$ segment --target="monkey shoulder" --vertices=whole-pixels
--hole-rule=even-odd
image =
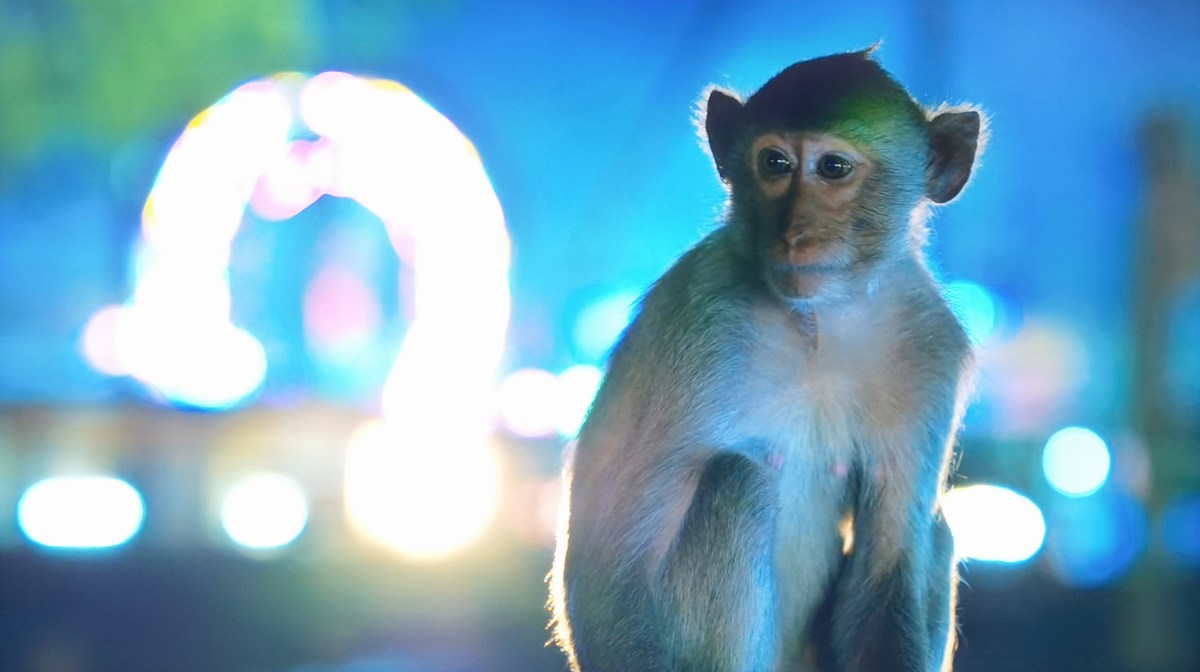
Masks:
[[[642,298],[636,316],[614,351],[613,364],[640,354],[636,365],[658,369],[663,373],[675,366],[711,365],[714,358],[723,359],[733,356],[739,342],[739,333],[744,330],[751,295],[746,286],[749,275],[745,260],[736,253],[731,227],[722,227],[707,236],[678,259]],[[689,378],[696,372],[684,369]]]
[[[903,328],[899,330],[899,361],[907,362],[911,368],[910,375],[944,386],[958,383],[970,375],[974,364],[974,351],[968,335],[942,294],[940,286],[931,278],[927,276],[918,279],[906,294],[903,310]]]
[[[641,299],[635,317],[610,354],[605,380],[593,408],[589,429],[597,433],[673,434],[686,424],[688,434],[705,434],[704,423],[696,419],[717,419],[730,382],[744,366],[746,357],[747,305],[744,264],[730,248],[727,226],[713,232],[680,257]]]

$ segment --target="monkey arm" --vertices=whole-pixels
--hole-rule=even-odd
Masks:
[[[759,463],[739,453],[704,451],[705,458],[673,483],[658,480],[651,489],[671,493],[653,512],[635,496],[626,496],[623,507],[606,509],[603,525],[589,525],[583,522],[595,508],[584,498],[573,497],[571,505],[585,507],[572,515],[587,538],[571,538],[565,564],[566,597],[578,670],[769,670],[775,660],[775,581],[771,561],[776,509],[768,476]],[[671,501],[684,502],[685,508],[663,506]]]
[[[714,267],[736,272],[738,265],[712,257],[729,253],[710,239],[693,250],[647,294],[642,312],[615,351],[604,383],[578,441],[571,479],[569,526],[559,541],[562,563],[553,580],[561,582],[565,613],[556,617],[560,641],[576,671],[765,670],[773,666],[775,649],[773,568],[770,561],[775,509],[761,460],[739,453],[739,446],[722,446],[720,426],[730,404],[726,398],[728,381],[737,379],[742,359],[729,345],[744,321],[729,298],[735,280],[713,272]],[[675,315],[682,305],[688,316],[682,321]],[[729,235],[724,229],[711,238]]]

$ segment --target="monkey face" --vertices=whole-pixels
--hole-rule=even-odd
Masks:
[[[732,202],[731,221],[744,230],[769,289],[785,300],[802,303],[837,302],[878,285],[880,270],[886,262],[911,256],[924,238],[923,212],[925,204],[952,201],[968,180],[982,134],[982,118],[971,108],[946,108],[933,113],[924,109],[870,57],[870,50],[799,62],[779,73],[743,102],[736,94],[713,87],[707,93],[702,122],[719,175],[729,188]]]
[[[753,198],[746,199],[749,212],[743,211],[746,225],[751,226],[769,286],[786,300],[813,301],[830,292],[840,294],[849,280],[860,272],[880,243],[875,228],[856,225],[863,218],[859,208],[877,167],[874,161],[854,144],[832,133],[769,133],[761,134],[748,145],[744,161],[752,180]]]

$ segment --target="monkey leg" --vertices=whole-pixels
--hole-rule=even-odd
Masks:
[[[835,588],[833,607],[832,642],[834,669],[838,672],[934,672],[940,669],[950,627],[950,565],[944,561],[944,550],[936,544],[938,526],[928,512],[911,514],[906,521],[897,520],[895,513],[875,502],[858,508],[855,522],[855,547]]]
[[[663,591],[664,641],[672,670],[686,670],[690,672],[763,671],[773,667],[778,650],[774,574],[772,552],[777,504],[773,484],[760,465],[741,454],[723,453],[711,458],[705,465],[679,535],[668,554],[662,572]]]
[[[940,511],[934,524],[933,539],[933,557],[929,569],[928,605],[930,670],[949,672],[952,666],[952,658],[956,643],[956,604],[958,576],[956,559],[954,555],[954,541],[949,526]]]

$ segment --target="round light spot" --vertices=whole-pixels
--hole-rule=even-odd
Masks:
[[[301,533],[307,524],[309,512],[305,496],[298,483],[289,477],[278,474],[257,474],[245,478],[234,485],[225,496],[221,509],[221,520],[224,530],[235,543],[250,549],[268,549],[282,547],[294,541]]]
[[[1043,471],[1051,486],[1065,495],[1077,497],[1088,495],[1097,491],[1108,479],[1112,459],[1107,445],[1101,437],[1091,430],[1080,427],[1068,427],[1055,432],[1048,440],[1043,451]]]

